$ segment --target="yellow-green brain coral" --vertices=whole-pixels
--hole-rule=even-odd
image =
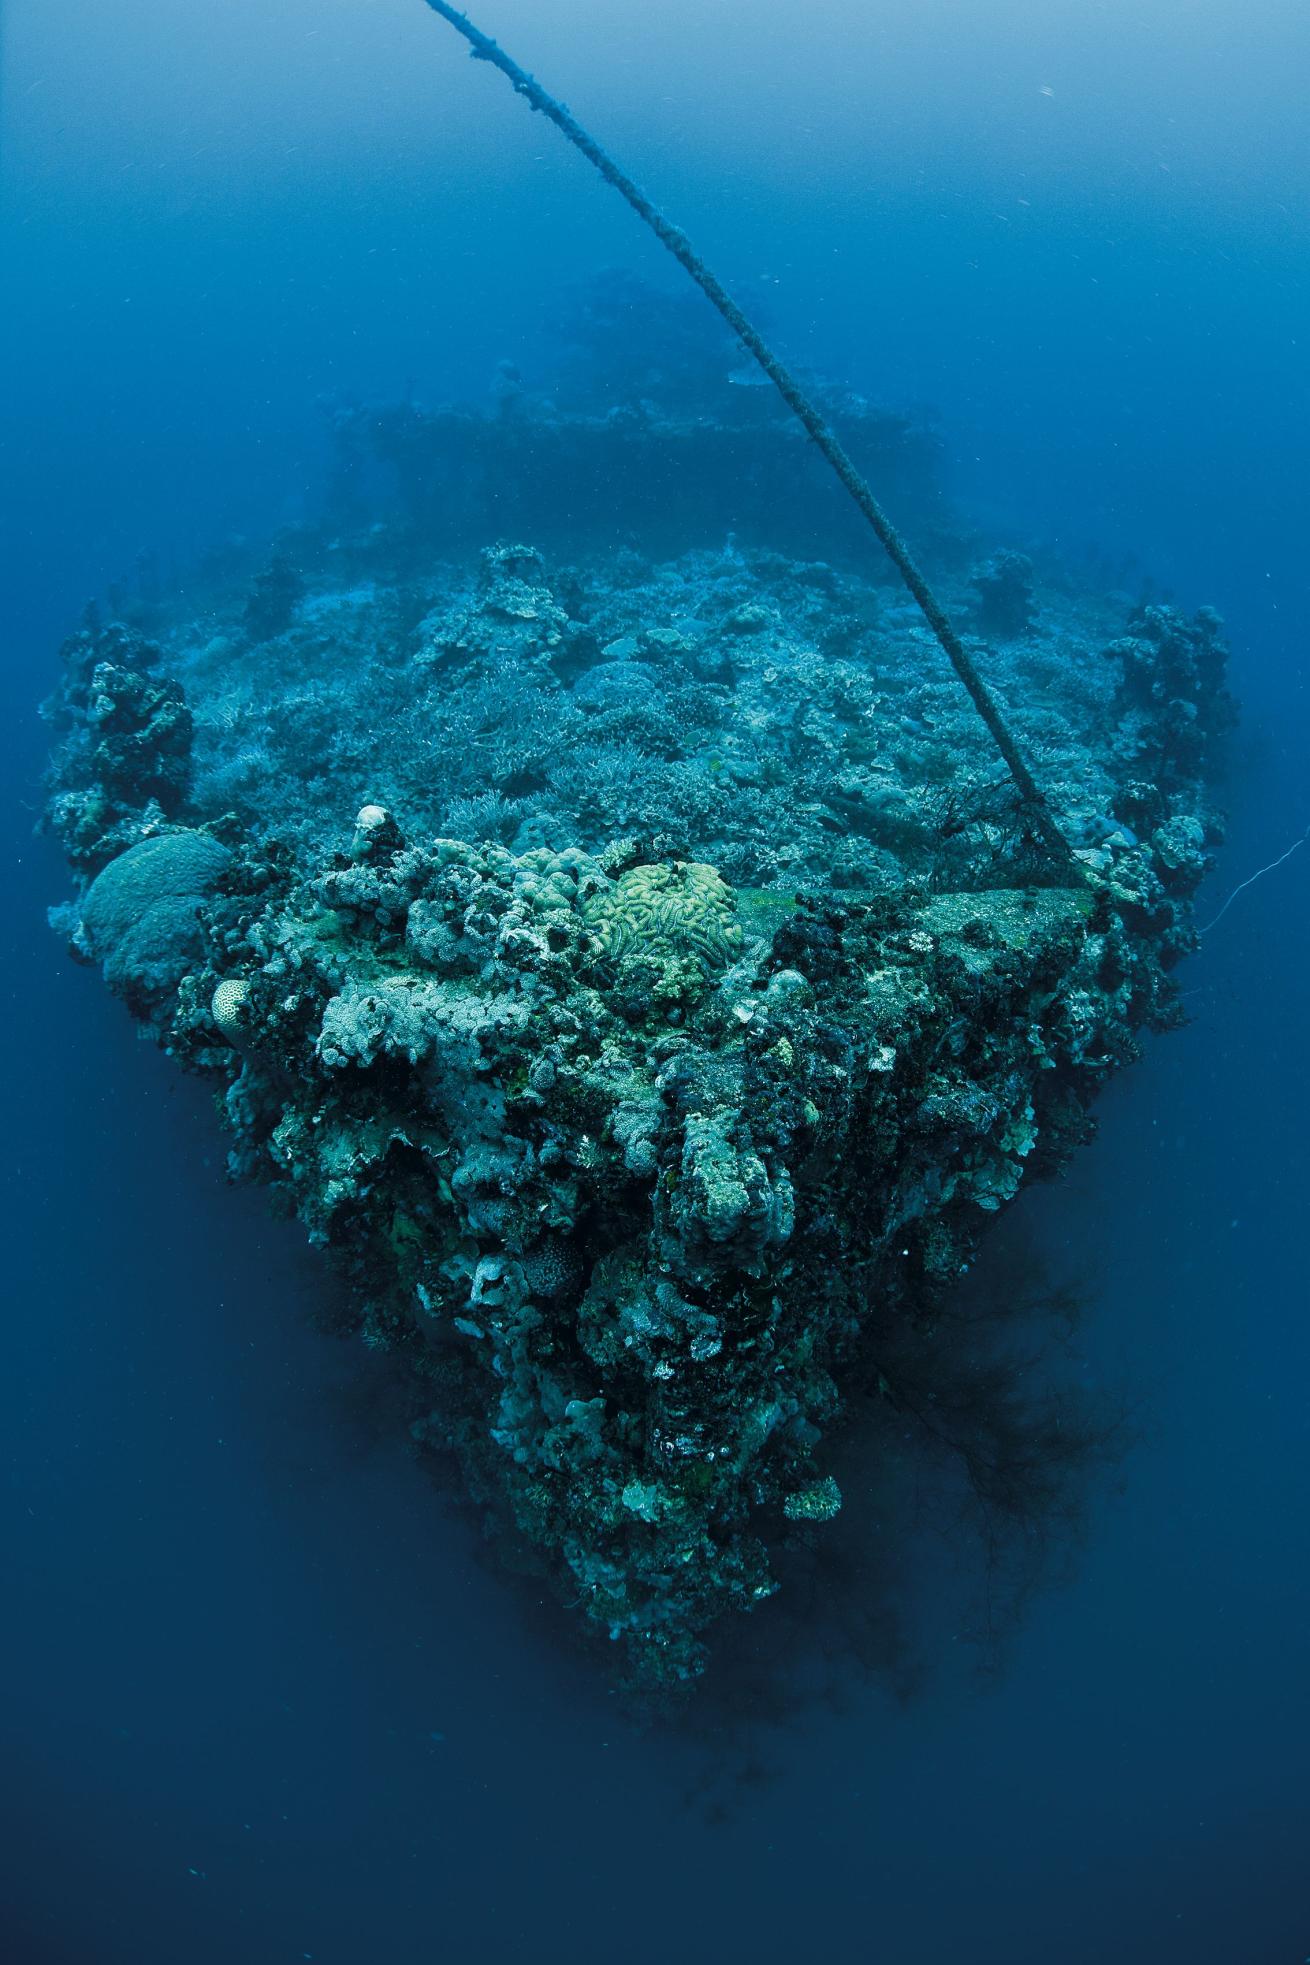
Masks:
[[[724,968],[738,956],[744,939],[736,918],[735,894],[712,866],[692,861],[634,866],[590,899],[583,916],[605,955],[615,961],[643,960],[663,965],[691,960],[705,970]]]

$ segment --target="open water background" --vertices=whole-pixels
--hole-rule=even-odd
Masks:
[[[308,1326],[321,1270],[255,1193],[228,1191],[206,1095],[135,1039],[125,1015],[44,930],[43,907],[64,891],[56,854],[30,839],[55,646],[86,600],[145,551],[182,556],[233,529],[255,535],[312,506],[321,473],[320,395],[480,388],[499,357],[531,359],[549,299],[607,262],[664,277],[624,209],[416,0],[6,0],[0,20],[0,458],[3,464],[4,1085],[0,1956],[19,1965],[407,1965],[429,1960],[885,1960],[887,1965],[1297,1965],[1310,1954],[1310,1306],[1305,1239],[1309,846],[1239,899],[1186,974],[1194,1021],[1110,1090],[1098,1140],[1063,1187],[1031,1196],[1019,1226],[1094,1296],[1078,1343],[1088,1382],[1131,1386],[1143,1437],[1103,1496],[1066,1585],[1036,1601],[985,1684],[928,1597],[925,1688],[904,1703],[851,1671],[843,1703],[749,1726],[635,1732],[565,1641],[556,1615],[496,1576],[386,1428],[385,1383]],[[746,298],[764,297],[784,347],[890,400],[937,406],[956,488],[970,515],[1138,561],[1187,605],[1213,600],[1229,618],[1245,715],[1215,902],[1307,826],[1310,373],[1310,22],[1300,0],[886,0],[762,0],[490,0],[484,24],[592,124]]]

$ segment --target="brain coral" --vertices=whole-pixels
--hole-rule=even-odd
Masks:
[[[713,867],[695,861],[634,866],[594,896],[584,908],[584,919],[607,957],[615,961],[644,960],[660,966],[690,962],[707,971],[727,966],[739,953],[744,938],[735,918],[736,905],[734,893]]]
[[[109,863],[89,887],[81,914],[89,950],[103,965],[108,984],[127,994],[147,998],[173,990],[201,952],[199,909],[231,861],[228,850],[209,835],[198,831],[180,831],[145,839]]]
[[[235,1047],[240,1048],[244,1033],[244,1015],[250,996],[250,984],[244,979],[228,978],[218,984],[211,999],[211,1015],[222,1036]]]

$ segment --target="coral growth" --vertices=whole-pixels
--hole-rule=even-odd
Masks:
[[[525,399],[488,417],[380,424],[398,465],[420,453],[462,487],[470,453],[501,458],[515,536],[549,543],[572,509],[573,553],[503,543],[471,557],[451,533],[436,558],[403,508],[394,526],[307,529],[294,545],[300,575],[215,573],[144,641],[127,628],[87,629],[67,644],[49,810],[80,880],[72,934],[163,1043],[217,1086],[237,1171],[277,1187],[351,1280],[364,1334],[404,1363],[419,1442],[457,1454],[468,1484],[645,1684],[681,1683],[701,1669],[714,1620],[772,1594],[780,1540],[820,1536],[843,1502],[829,1463],[849,1384],[900,1371],[919,1334],[929,1377],[932,1323],[1000,1207],[1080,1144],[1096,1090],[1178,1011],[1168,969],[1194,941],[1189,904],[1215,833],[1206,784],[1229,713],[1217,624],[1153,608],[1129,623],[1113,594],[1042,586],[1010,556],[978,579],[987,671],[1082,858],[1083,885],[1044,864],[1007,792],[989,739],[911,607],[837,552],[821,563],[756,538],[660,553],[613,544],[611,520],[560,493],[609,444],[656,487],[682,434],[732,484],[743,423],[669,416],[612,429],[594,409],[569,418]],[[969,608],[962,541],[933,570],[963,616]],[[793,494],[781,543],[805,529]]]

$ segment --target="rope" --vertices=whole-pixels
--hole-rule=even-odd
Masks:
[[[992,737],[1016,785],[1029,823],[1055,858],[1066,865],[1074,864],[1071,850],[993,696],[906,545],[819,410],[695,251],[684,233],[664,217],[626,173],[555,98],[447,0],[425,1],[469,43],[473,57],[499,68],[532,109],[544,115],[581,152],[655,234],[705,294],[796,415],[872,529],[898,571]]]
[[[1218,912],[1211,921],[1197,931],[1199,936],[1203,937],[1219,924],[1240,894],[1267,874],[1277,869],[1299,849],[1310,837],[1310,825],[1305,832],[1297,839],[1274,861],[1259,869],[1233,889]]]

